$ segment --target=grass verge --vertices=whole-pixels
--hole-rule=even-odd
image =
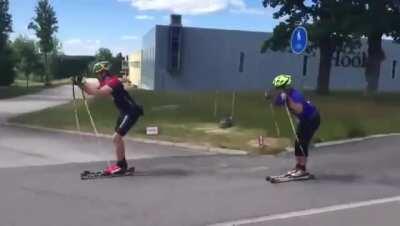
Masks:
[[[161,135],[151,138],[178,142],[188,142],[203,145],[253,151],[261,151],[257,146],[257,137],[262,136],[269,137],[265,140],[267,145],[261,152],[270,154],[278,152],[290,143],[292,135],[288,118],[283,109],[276,109],[273,116],[269,106],[265,103],[262,93],[258,92],[238,93],[235,102],[234,115],[235,127],[221,130],[218,126],[218,122],[222,117],[230,115],[232,111],[232,93],[159,93],[139,90],[131,91],[136,100],[145,106],[145,115],[130,133],[128,136],[145,137],[145,126],[159,126]],[[367,97],[355,92],[336,92],[329,96],[318,96],[311,93],[306,93],[320,109],[322,120],[321,128],[313,139],[318,142],[357,137],[379,133],[400,132],[399,102],[400,94],[386,93],[371,97]],[[74,130],[75,124],[72,103],[35,113],[26,114],[11,120],[15,122],[54,128]],[[103,133],[112,133],[118,113],[112,105],[111,100],[94,98],[89,102],[98,128]],[[78,110],[83,130],[90,132],[90,123],[81,101]],[[275,130],[274,119],[279,126],[280,134]]]

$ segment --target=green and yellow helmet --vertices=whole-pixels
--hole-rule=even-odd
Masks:
[[[101,61],[96,63],[95,63],[93,67],[93,72],[95,73],[99,73],[104,71],[108,71],[110,67],[110,63],[107,61]]]
[[[281,75],[276,76],[273,81],[272,83],[275,88],[278,89],[283,89],[290,88],[293,84],[293,80],[291,75],[283,74],[279,74]]]

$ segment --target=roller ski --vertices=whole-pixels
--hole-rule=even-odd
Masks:
[[[134,176],[135,170],[134,166],[129,168],[125,169],[124,169],[116,165],[112,165],[101,171],[85,171],[81,173],[81,180],[88,180],[106,178],[122,177],[129,176]]]
[[[276,176],[269,176],[265,179],[271,183],[281,183],[295,181],[302,181],[315,179],[315,177],[314,175],[304,171],[300,170],[292,170],[284,174]]]

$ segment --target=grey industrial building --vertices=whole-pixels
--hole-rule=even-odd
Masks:
[[[144,89],[177,91],[246,90],[263,90],[269,87],[272,79],[277,73],[288,73],[296,76],[296,85],[308,89],[315,89],[318,72],[319,58],[318,53],[314,55],[308,55],[305,63],[304,55],[296,55],[289,52],[274,52],[260,53],[260,48],[263,42],[270,37],[271,33],[232,30],[210,29],[180,26],[180,17],[174,17],[170,26],[157,25],[142,38],[141,77],[139,87]],[[331,81],[331,89],[350,90],[362,90],[366,85],[363,66],[366,56],[366,49],[364,45],[359,52],[349,55],[336,53],[332,62]],[[400,45],[396,44],[389,40],[385,40],[383,44],[387,59],[382,63],[379,91],[400,91],[400,81],[396,66],[400,56]]]

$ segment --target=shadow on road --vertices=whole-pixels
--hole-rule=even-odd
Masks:
[[[149,176],[158,177],[167,176],[182,177],[191,175],[192,173],[188,171],[179,169],[156,169],[156,170],[138,171],[137,170],[134,174],[134,176]]]
[[[359,175],[353,174],[319,174],[315,176],[318,181],[333,182],[352,183],[353,183],[361,181],[363,177]]]

